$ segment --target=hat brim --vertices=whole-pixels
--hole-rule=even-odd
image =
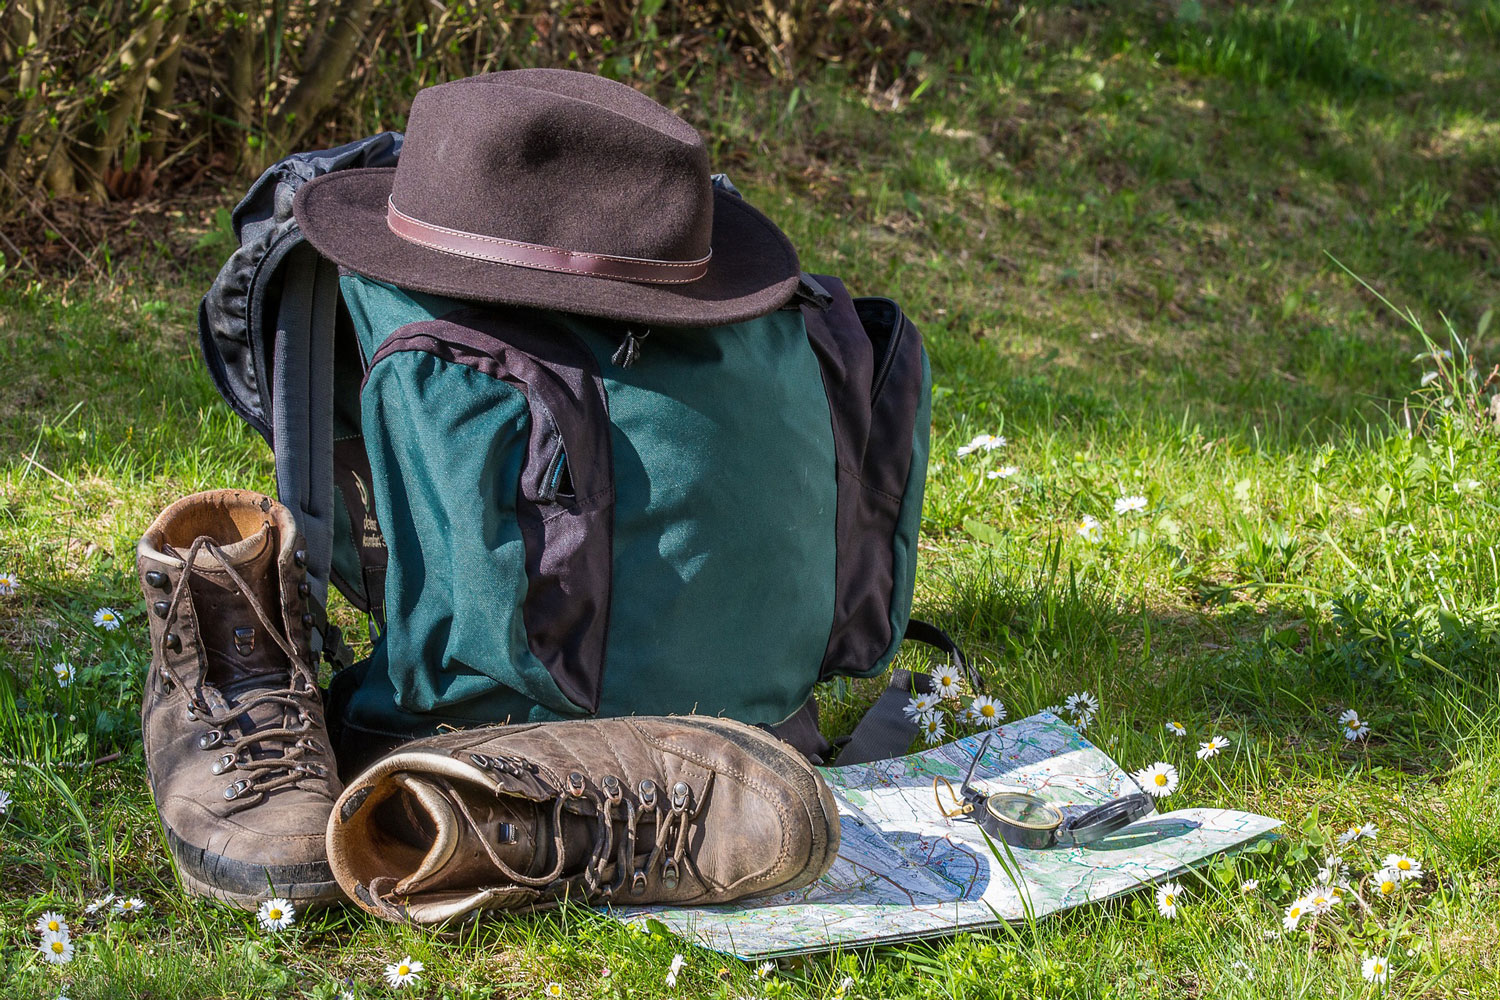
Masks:
[[[785,304],[796,291],[801,267],[787,237],[767,218],[735,194],[715,189],[711,260],[704,276],[684,284],[658,285],[541,270],[459,256],[402,240],[387,227],[386,214],[396,168],[365,168],[328,173],[304,183],[294,199],[294,213],[305,238],[325,257],[354,272],[408,289],[467,300],[550,309],[609,319],[676,326],[710,326],[739,322],[767,314]]]

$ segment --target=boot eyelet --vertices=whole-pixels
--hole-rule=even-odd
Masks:
[[[169,603],[164,600],[153,602],[152,608],[153,612],[160,618],[165,619],[169,608]]]
[[[205,733],[199,738],[198,743],[200,749],[207,750],[220,745],[224,739],[224,732],[215,729]]]
[[[181,647],[181,639],[179,635],[172,632],[167,632],[163,639],[163,643],[166,648],[171,651],[180,651]]]
[[[666,858],[663,867],[662,880],[663,886],[670,890],[677,888],[679,881],[679,872],[677,862],[671,858]]]
[[[607,800],[612,803],[620,802],[622,795],[619,779],[612,775],[606,775],[602,780],[601,784]]]
[[[293,558],[294,563],[297,567],[302,568],[306,566],[306,550],[299,550],[294,551]]]
[[[567,779],[567,789],[569,794],[575,797],[583,797],[585,789],[585,781],[583,775],[578,772],[571,772]]]
[[[650,779],[643,779],[639,785],[639,794],[642,806],[648,808],[654,808],[656,803],[656,784]]]
[[[147,584],[158,589],[164,590],[170,588],[170,580],[164,572],[157,570],[149,570],[144,575]]]
[[[633,872],[631,890],[632,895],[642,895],[646,891],[647,885],[647,876],[644,870],[637,869]]]
[[[299,596],[306,598],[310,595],[310,585],[305,581],[298,584],[297,589]]]
[[[223,795],[226,800],[233,800],[237,798],[248,790],[250,786],[250,782],[244,779],[240,779],[231,784],[224,789]]]
[[[314,623],[314,618],[312,614],[309,613],[302,616],[302,625],[305,630],[310,630]]]
[[[689,799],[691,789],[685,782],[679,781],[673,785],[672,794],[672,807],[674,811],[681,811],[685,810]]]
[[[236,756],[232,753],[221,756],[214,764],[211,769],[213,774],[219,775],[229,770],[233,769],[237,761]]]
[[[477,753],[470,753],[469,758],[474,765],[483,769],[488,769],[492,763],[490,758],[485,755]]]

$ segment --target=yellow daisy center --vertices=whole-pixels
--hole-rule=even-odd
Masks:
[[[1299,917],[1302,911],[1302,908],[1298,906],[1293,906],[1290,910],[1288,915],[1292,917]]]
[[[403,964],[398,966],[397,973],[402,976],[409,974],[411,968],[407,965]]]
[[[1384,880],[1380,886],[1380,892],[1383,894],[1390,894],[1394,892],[1396,888],[1396,883],[1392,880]]]
[[[993,717],[995,714],[994,706],[990,705],[983,705],[980,709],[980,714],[986,717]]]
[[[1318,896],[1312,901],[1316,904],[1324,904],[1328,902],[1327,897],[1323,896]]]
[[[1165,894],[1163,898],[1165,905],[1170,906],[1175,905],[1175,895],[1171,894]]]
[[[268,915],[269,919],[273,920],[277,920],[281,919],[283,912],[280,908],[273,908],[269,910]]]
[[[1160,787],[1167,785],[1167,778],[1165,774],[1158,774],[1154,776],[1155,784]]]
[[[1397,864],[1397,868],[1403,871],[1407,871],[1411,870],[1411,862],[1407,859],[1401,859]]]
[[[53,941],[50,946],[52,951],[57,954],[63,953],[65,949],[65,945],[60,941]]]
[[[56,920],[52,920],[47,922],[47,927],[49,931],[55,932],[60,930],[60,923]]]

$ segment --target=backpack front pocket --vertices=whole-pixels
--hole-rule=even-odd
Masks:
[[[534,701],[562,716],[597,712],[603,675],[612,572],[613,479],[607,401],[594,356],[567,330],[533,313],[464,310],[399,328],[375,352],[364,392],[366,435],[382,496],[378,497],[392,565],[387,581],[386,657],[401,708],[468,721],[498,722]]]

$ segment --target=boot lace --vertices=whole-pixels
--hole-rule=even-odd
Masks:
[[[540,893],[561,883],[575,883],[580,877],[589,898],[614,899],[628,884],[630,895],[643,896],[648,888],[650,873],[660,867],[660,884],[669,891],[678,888],[691,829],[696,821],[691,787],[684,781],[677,781],[665,795],[659,783],[648,778],[628,793],[615,775],[605,775],[596,788],[589,787],[582,774],[574,772],[568,776],[566,789],[554,800],[552,829],[555,862],[551,870],[542,876],[525,876],[507,865],[487,841],[480,840],[492,863],[508,880]],[[591,850],[582,874],[564,878],[562,874],[572,860],[565,855],[563,819],[564,811],[582,812],[581,802],[593,803],[596,822]],[[524,766],[524,762],[508,758],[484,758],[481,765],[506,771]],[[469,823],[477,828],[477,822],[460,795],[453,798]],[[641,826],[654,825],[654,836],[642,841]],[[646,859],[637,865],[638,850]]]
[[[177,620],[190,575],[195,572],[199,555],[205,553],[216,560],[238,589],[264,630],[287,656],[290,665],[288,686],[281,688],[262,688],[231,706],[219,689],[207,682],[202,668],[190,682],[163,658],[161,668],[171,681],[189,693],[190,715],[211,727],[199,740],[200,749],[221,751],[212,769],[216,775],[233,769],[246,774],[225,787],[225,800],[248,799],[296,783],[326,792],[327,765],[317,759],[329,751],[316,736],[317,708],[322,704],[315,678],[283,632],[276,628],[255,594],[217,543],[207,536],[199,536],[182,556],[168,545],[169,553],[183,560],[184,568],[170,595],[164,621],[166,631]],[[249,712],[266,705],[277,705],[295,715],[293,723],[264,728],[251,728]],[[238,723],[243,733],[234,738],[227,731]],[[271,754],[255,755],[255,750],[270,750]]]

